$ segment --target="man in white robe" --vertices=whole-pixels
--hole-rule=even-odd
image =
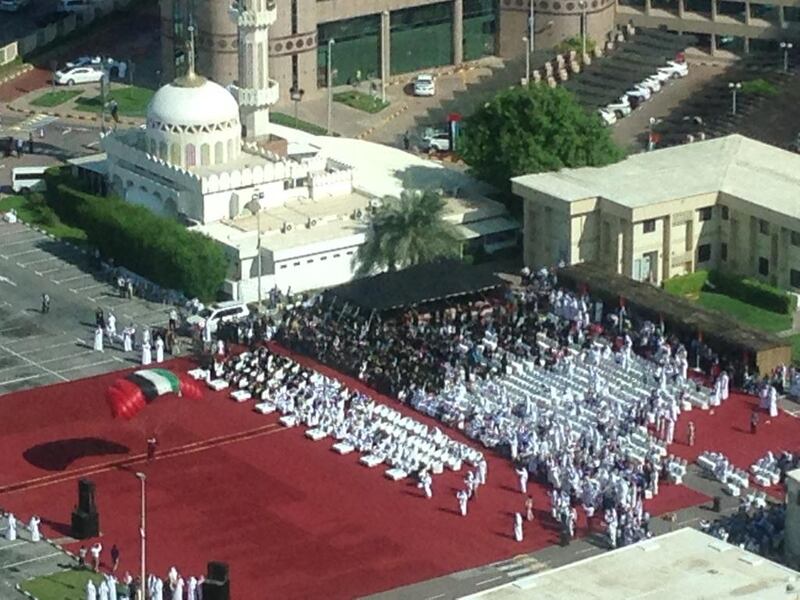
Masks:
[[[113,313],[109,312],[106,322],[106,332],[110,343],[113,343],[117,336],[116,322],[116,318]]]
[[[427,499],[432,498],[432,477],[428,471],[424,471],[420,477],[420,483],[419,485],[423,490]]]
[[[86,587],[86,600],[97,600],[97,590],[92,580],[88,579]]]
[[[103,338],[104,334],[103,329],[98,325],[94,334],[94,339],[93,348],[95,351],[104,352],[103,343]]]
[[[8,522],[8,527],[6,531],[6,539],[9,541],[15,541],[17,537],[17,522],[15,517],[13,513],[9,513],[7,518]]]
[[[777,391],[774,386],[770,385],[768,391],[769,412],[769,416],[774,418],[778,416],[777,395]]]
[[[517,512],[514,516],[514,537],[517,542],[522,542],[524,534],[523,527],[523,519],[521,514]]]
[[[99,600],[109,600],[109,589],[107,581],[103,579],[97,589]]]
[[[154,584],[154,592],[150,600],[163,600],[163,592],[164,584],[160,578],[156,578]]]
[[[113,575],[106,575],[106,579],[109,589],[109,600],[117,600],[118,595],[117,594],[117,578]]]
[[[149,342],[144,342],[142,346],[142,366],[146,366],[150,365],[152,361],[152,357],[151,350]]]
[[[184,587],[185,585],[183,577],[178,577],[177,581],[173,590],[172,596],[172,600],[184,600],[183,595]]]
[[[523,466],[523,467],[515,469],[519,477],[520,489],[523,494],[527,495],[527,486],[529,474],[527,468]]]
[[[160,363],[164,361],[164,343],[160,336],[157,336],[155,341],[156,357],[156,363]]]
[[[123,331],[123,350],[126,352],[131,352],[133,349],[133,339],[135,332],[134,326],[128,326]]]
[[[31,541],[36,542],[41,541],[41,536],[39,528],[40,520],[38,516],[35,515],[31,517],[29,522],[28,527],[31,537]]]
[[[197,584],[198,584],[197,580],[194,576],[190,576],[188,580],[187,591],[187,600],[197,600]]]
[[[467,516],[468,493],[464,490],[459,490],[456,495],[459,505],[460,512],[462,516]]]
[[[722,371],[720,376],[721,388],[721,400],[724,401],[728,399],[730,390],[730,378],[726,371]]]

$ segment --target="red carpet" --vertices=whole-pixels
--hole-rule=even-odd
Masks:
[[[488,454],[488,485],[481,488],[467,518],[458,516],[454,490],[462,487],[463,471],[434,477],[434,498],[426,501],[412,484],[385,480],[381,467],[371,470],[357,464],[357,456],[340,457],[331,451],[329,439],[315,443],[305,439],[302,428],[287,430],[275,424],[276,416],[263,417],[217,393],[196,402],[168,396],[147,408],[145,417],[129,423],[111,420],[102,392],[120,373],[5,395],[0,401],[0,430],[4,450],[0,455],[0,504],[26,520],[33,512],[41,516],[46,534],[57,537],[67,534],[70,513],[75,503],[78,476],[88,476],[96,482],[105,549],[116,543],[122,551],[122,570],[138,568],[139,484],[133,473],[142,469],[148,474],[148,569],[163,574],[173,563],[185,574],[202,574],[207,559],[230,562],[233,594],[237,600],[273,598],[351,598],[450,573],[557,543],[557,532],[548,517],[549,504],[543,485],[529,485],[537,510],[537,521],[526,526],[525,541],[517,544],[511,537],[513,512],[523,510],[523,496],[518,492],[516,476],[508,461]],[[663,486],[659,497],[647,505],[652,515],[707,501],[707,497],[683,487]],[[160,441],[161,458],[148,466],[141,462],[145,438],[154,428]],[[166,365],[176,370],[186,369],[189,363],[180,359]],[[704,430],[698,421],[698,439],[702,446]],[[400,409],[430,423],[427,419],[401,406]],[[343,378],[351,386],[359,383]]]

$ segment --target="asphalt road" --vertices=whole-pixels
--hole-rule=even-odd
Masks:
[[[143,327],[166,326],[169,306],[147,302],[138,298],[129,299],[121,298],[114,287],[94,270],[87,256],[78,249],[21,225],[2,222],[0,226],[0,395],[20,389],[78,379],[136,365],[139,361],[139,353],[123,353],[120,342],[111,347],[107,344],[103,354],[92,350],[95,311],[99,307],[116,314],[118,331],[133,322],[140,333]],[[47,292],[51,299],[51,312],[45,315],[40,312],[41,294]]]

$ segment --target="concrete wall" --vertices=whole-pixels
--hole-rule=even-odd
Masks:
[[[786,508],[785,519],[784,548],[786,561],[789,566],[796,569],[800,564],[800,469],[796,469],[787,473],[785,481],[786,489]]]

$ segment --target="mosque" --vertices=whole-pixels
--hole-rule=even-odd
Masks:
[[[268,0],[242,0],[231,5],[231,17],[237,20],[239,35],[239,78],[227,89],[195,72],[194,34],[190,32],[186,73],[158,90],[149,104],[145,125],[131,129],[118,128],[102,136],[103,154],[95,156],[96,171],[102,171],[112,193],[161,215],[173,217],[222,244],[232,262],[223,291],[232,298],[252,302],[275,287],[296,292],[344,283],[353,278],[355,253],[365,239],[368,213],[387,196],[398,196],[404,187],[435,187],[443,190],[447,205],[447,218],[457,224],[470,245],[487,243],[487,252],[516,244],[520,225],[508,216],[503,206],[486,198],[482,186],[470,178],[399,150],[356,140],[317,136],[269,123],[269,109],[278,100],[278,84],[269,78],[269,29],[276,17],[275,4]]]

